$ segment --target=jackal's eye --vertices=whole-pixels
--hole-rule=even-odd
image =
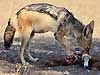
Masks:
[[[66,19],[64,19],[64,22],[66,22]]]
[[[88,30],[89,29],[85,28],[83,33],[84,37],[88,38],[88,33],[89,35],[88,31]]]
[[[75,37],[75,35],[73,34],[74,39]]]
[[[76,40],[77,38],[76,34],[74,34],[73,32],[73,36]]]

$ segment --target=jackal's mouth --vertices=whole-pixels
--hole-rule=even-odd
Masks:
[[[81,47],[74,47],[70,49],[75,53],[73,54],[83,54],[81,53],[85,50]]]
[[[71,56],[67,56],[65,59],[66,63],[69,64],[79,63],[80,62],[82,58],[81,55],[69,55]]]

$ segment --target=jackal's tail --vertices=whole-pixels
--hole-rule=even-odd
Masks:
[[[13,23],[14,25],[14,21],[16,17],[17,16],[14,16],[10,18],[8,22],[8,24],[5,30],[4,35],[4,44],[5,48],[10,48],[11,44],[12,46],[14,36],[16,29],[15,30]]]

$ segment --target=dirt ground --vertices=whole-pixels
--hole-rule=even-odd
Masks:
[[[40,61],[41,60],[44,60],[43,63],[42,61],[38,62],[31,62],[27,59],[27,55],[26,58],[27,62],[29,62],[32,66],[32,67],[28,69],[27,75],[100,75],[99,69],[98,71],[96,68],[92,68],[92,70],[88,71],[90,72],[84,70],[83,67],[77,64],[77,65],[64,66],[60,65],[56,66],[48,66],[44,63],[46,62],[45,60],[53,59],[63,59],[66,55],[65,51],[62,49],[52,35],[51,36],[53,37],[47,36],[49,37],[45,36],[49,34],[47,32],[46,34],[36,35],[33,39],[32,43],[30,44],[32,45],[30,49],[31,51],[32,56],[34,57],[38,57]],[[18,54],[20,47],[20,39],[18,38],[16,38],[12,47],[8,50],[4,49],[2,40],[0,43],[0,75],[5,75],[6,73],[6,75],[10,74],[11,75],[19,75],[19,73],[17,73],[16,66],[16,64],[21,64],[19,59]],[[99,52],[100,48],[100,40],[98,39],[93,39],[93,46],[91,50],[91,54],[98,58],[99,60],[100,58],[100,50]]]
[[[0,0],[0,75],[19,75],[19,72],[18,74],[16,68],[16,64],[19,65],[20,65],[20,61],[18,55],[20,47],[20,40],[19,38],[15,39],[12,47],[8,50],[4,48],[3,43],[3,35],[6,25],[7,27],[7,22],[10,16],[11,16],[17,12],[20,8],[26,5],[34,3],[38,3],[43,2],[52,4],[58,6],[64,7],[68,9],[68,10],[74,14],[74,16],[85,24],[87,24],[92,20],[96,21],[95,22],[95,27],[93,36],[93,40],[91,52],[92,56],[93,56],[98,59],[100,59],[100,25],[99,27],[100,21],[100,0],[83,0],[85,1],[77,0]],[[36,35],[33,39],[31,45],[32,45],[30,49],[33,57],[37,57],[41,60],[58,59],[62,59],[66,56],[66,52],[61,48],[54,38],[52,33],[45,33],[47,34]],[[100,71],[94,68],[91,70],[87,72],[88,71],[83,70],[82,66],[79,65],[63,66],[62,65],[49,67],[45,65],[45,61],[35,62],[31,62],[27,59],[27,55],[26,57],[26,59],[32,66],[32,67],[28,69],[27,75],[100,75]],[[19,35],[17,31],[16,37],[19,37]]]

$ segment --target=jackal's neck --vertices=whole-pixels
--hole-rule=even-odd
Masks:
[[[79,20],[75,19],[75,24],[73,24],[73,27],[77,30],[81,32],[83,31],[84,26]]]

